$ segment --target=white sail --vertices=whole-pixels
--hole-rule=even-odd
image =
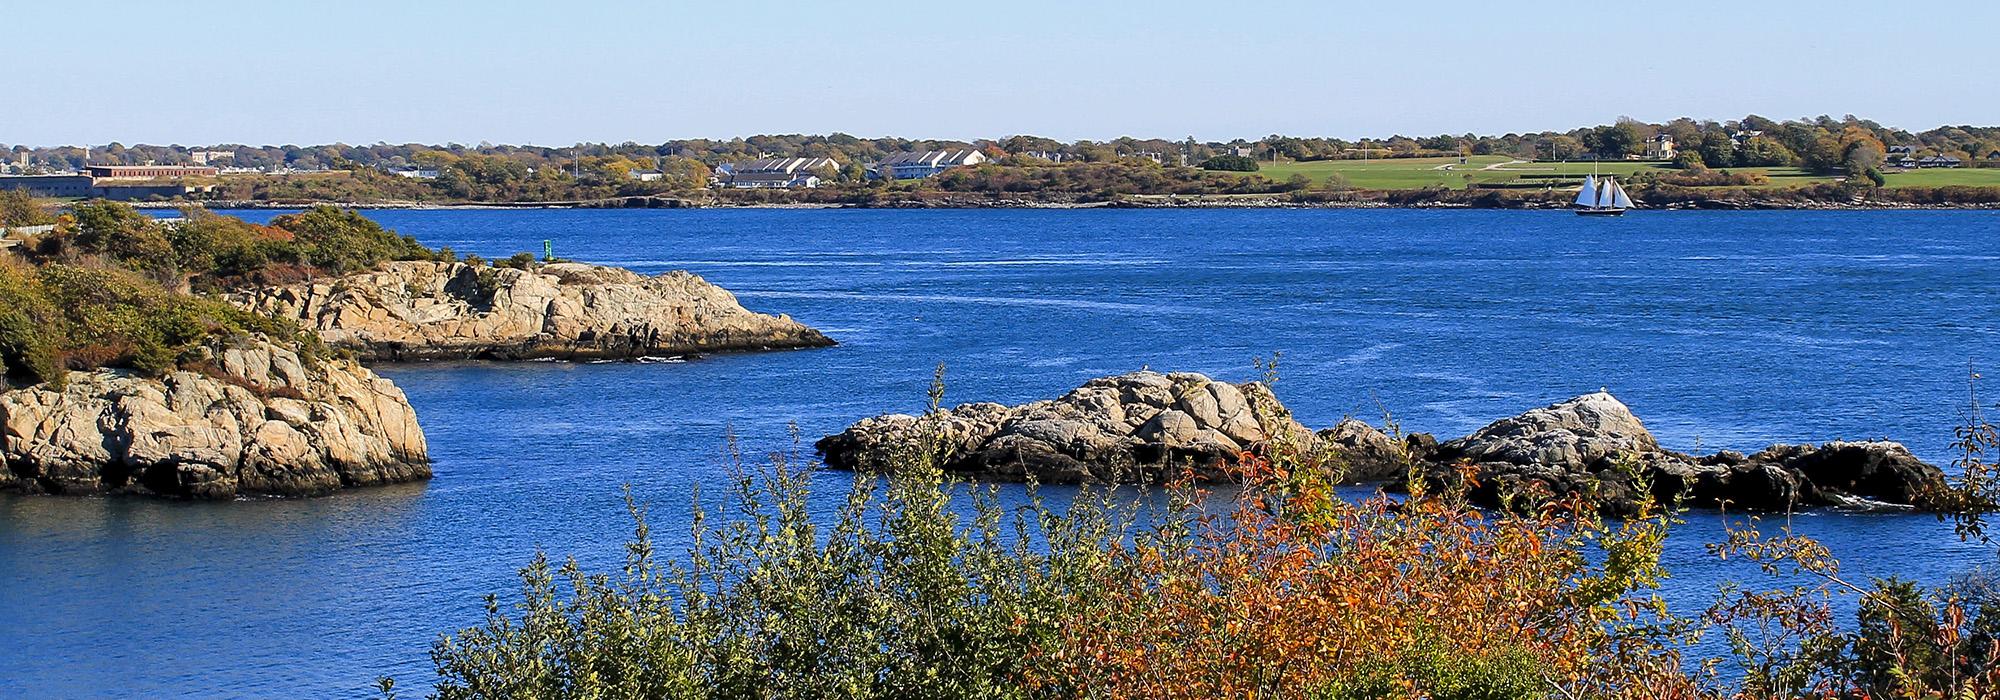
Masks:
[[[1587,175],[1575,201],[1575,205],[1586,207],[1597,207],[1599,200],[1599,188],[1595,176]]]
[[[1608,203],[1609,207],[1620,209],[1627,209],[1632,207],[1633,203],[1624,188],[1613,179],[1608,179],[1612,197]]]

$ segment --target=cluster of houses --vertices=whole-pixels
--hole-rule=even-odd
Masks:
[[[715,182],[721,186],[744,189],[777,188],[816,188],[840,168],[837,162],[827,158],[768,158],[740,163],[729,163],[716,167]],[[865,177],[872,180],[887,178],[901,180],[929,178],[952,168],[982,164],[990,159],[982,152],[973,148],[899,153],[864,166]]]
[[[1888,153],[1883,162],[1888,167],[1924,169],[1931,168],[1957,168],[1963,165],[1962,159],[1947,155],[1939,155],[1925,156],[1921,158],[1915,157],[1915,147],[1903,145],[1887,147]],[[2000,157],[2000,152],[1996,152],[1993,157]]]

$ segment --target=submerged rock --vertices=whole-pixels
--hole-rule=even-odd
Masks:
[[[992,403],[965,404],[930,416],[895,414],[866,419],[815,444],[829,467],[868,471],[888,470],[928,449],[938,450],[945,470],[993,478],[1037,480],[1050,483],[1159,481],[1187,468],[1199,479],[1224,479],[1226,467],[1246,449],[1256,449],[1280,434],[1309,442],[1318,439],[1296,422],[1262,383],[1228,384],[1200,374],[1142,371],[1091,380],[1060,398],[1010,407]]]
[[[431,475],[425,439],[406,396],[393,383],[350,361],[306,362],[292,351],[260,340],[215,348],[204,372],[178,371],[150,379],[120,369],[69,373],[67,386],[58,391],[46,383],[0,391],[0,490],[71,495],[130,493],[199,499],[224,499],[250,494],[301,496],[325,494],[341,488],[428,479]]]
[[[551,263],[526,270],[434,262],[390,262],[378,270],[332,279],[232,293],[231,301],[251,310],[296,320],[334,346],[353,350],[366,359],[397,361],[441,359],[624,358],[715,351],[831,346],[835,343],[820,332],[786,317],[754,313],[743,308],[731,293],[688,272],[676,271],[648,277],[623,269],[572,263]]]

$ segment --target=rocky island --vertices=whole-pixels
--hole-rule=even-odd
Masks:
[[[830,468],[868,471],[891,468],[917,445],[935,445],[945,470],[970,477],[1071,483],[1154,482],[1187,468],[1197,479],[1225,480],[1228,465],[1245,450],[1257,452],[1282,439],[1304,452],[1329,455],[1347,482],[1422,480],[1436,485],[1470,476],[1469,496],[1485,505],[1503,505],[1523,499],[1583,494],[1611,512],[1630,512],[1648,497],[1695,506],[1773,511],[1814,506],[1885,508],[1924,507],[1926,493],[1944,484],[1944,474],[1893,442],[1830,442],[1818,445],[1775,445],[1751,455],[1726,451],[1698,457],[1665,449],[1622,402],[1605,392],[1589,394],[1494,422],[1468,436],[1442,443],[1423,433],[1396,438],[1351,417],[1316,433],[1298,423],[1263,383],[1228,384],[1197,374],[1142,371],[1091,380],[1060,398],[1010,407],[991,403],[966,404],[928,416],[893,414],[865,419],[815,444]]]
[[[337,348],[352,350],[365,360],[407,361],[456,359],[625,358],[715,351],[823,347],[835,344],[827,336],[790,318],[756,313],[743,308],[731,293],[683,270],[647,277],[625,269],[564,262],[493,268],[464,262],[398,261],[343,277],[234,291],[231,302],[254,312],[295,321]]]
[[[429,479],[426,441],[410,404],[396,385],[349,360],[310,361],[291,350],[258,338],[210,348],[200,372],[179,369],[154,378],[117,368],[70,372],[62,386],[49,382],[0,390],[0,490],[65,495],[134,494],[213,500],[248,495],[299,496],[322,495],[341,488]]]

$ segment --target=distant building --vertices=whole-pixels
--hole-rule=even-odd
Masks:
[[[1741,130],[1731,134],[1732,143],[1740,147],[1750,140],[1763,135],[1763,132],[1759,130]]]
[[[721,183],[732,188],[816,188],[822,183],[821,175],[838,170],[838,163],[828,158],[769,158],[741,163],[726,164],[716,169]]]
[[[154,165],[86,165],[86,173],[94,178],[107,179],[175,179],[189,177],[214,177],[220,173],[216,167],[201,166]]]
[[[1020,154],[1024,156],[1037,158],[1053,162],[1060,163],[1064,161],[1067,154],[1059,151],[1028,151]]]
[[[1164,164],[1164,154],[1160,152],[1144,151],[1133,153],[1132,157],[1148,160],[1157,164]]]
[[[21,190],[36,196],[70,198],[86,198],[94,195],[94,182],[91,177],[84,175],[27,175],[0,177],[0,190]]]
[[[193,185],[182,182],[133,182],[116,179],[94,178],[88,175],[35,175],[31,176],[0,176],[0,190],[22,190],[37,196],[61,198],[97,198],[119,200],[169,199],[210,192],[214,189],[214,185]]]
[[[398,168],[389,170],[389,173],[400,177],[413,179],[432,180],[437,179],[440,175],[440,170],[433,168]]]
[[[640,182],[652,182],[661,181],[664,177],[664,173],[660,171],[632,171],[627,174],[633,179]]]
[[[234,158],[234,151],[198,150],[193,150],[189,154],[193,163],[197,165],[207,165]]]
[[[1230,147],[1228,151],[1229,155],[1240,157],[1254,157],[1254,151],[1252,147],[1246,146],[1238,146],[1236,147]]]
[[[937,150],[919,153],[913,152],[900,153],[884,159],[876,164],[874,178],[889,177],[893,179],[916,179],[927,178],[955,167],[975,165],[986,162],[988,158],[979,150]]]
[[[1986,155],[1986,159],[1991,160],[2000,160],[2000,150],[1996,150]]]
[[[1917,161],[1917,167],[1922,168],[1956,168],[1961,167],[1962,163],[1961,159],[1951,156],[1939,155],[1941,156],[1927,156]]]
[[[1886,151],[1886,155],[1914,155],[1916,147],[1907,145],[1896,145],[1887,147]]]
[[[1911,168],[1918,167],[1919,161],[1911,156],[1906,151],[1885,157],[1884,164],[1891,167],[1904,168]]]
[[[1660,133],[1647,140],[1646,145],[1646,158],[1650,160],[1673,160],[1677,154],[1675,142],[1670,134]]]

